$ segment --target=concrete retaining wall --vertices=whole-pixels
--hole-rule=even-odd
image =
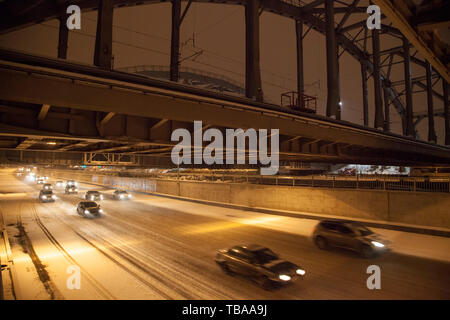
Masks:
[[[152,192],[163,194],[244,206],[312,213],[324,215],[333,215],[374,220],[380,220],[420,225],[450,228],[450,195],[446,193],[435,193],[345,189],[336,189],[301,187],[274,186],[232,183],[185,181],[180,181],[157,179],[133,178],[125,178],[92,174],[79,173],[68,171],[45,170],[45,174],[59,179],[75,179],[81,182],[95,183],[137,191]]]

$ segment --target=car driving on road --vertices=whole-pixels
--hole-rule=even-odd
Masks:
[[[91,201],[103,200],[103,195],[98,191],[97,191],[90,190],[86,192],[85,197],[86,200],[93,200]]]
[[[339,247],[355,251],[365,258],[369,258],[373,256],[377,253],[385,252],[388,248],[389,243],[371,230],[359,222],[340,220],[324,220],[317,225],[313,233],[313,242],[321,249],[326,249],[330,247]]]
[[[41,190],[39,194],[39,200],[42,202],[53,202],[57,199],[56,195],[54,195],[52,190]]]
[[[52,190],[53,188],[53,186],[49,183],[45,183],[43,186],[43,190]]]
[[[77,183],[75,180],[67,180],[66,182],[66,186],[73,186],[77,187],[78,184]]]
[[[36,177],[36,183],[39,184],[44,184],[45,182],[45,178],[43,177]]]
[[[123,190],[115,190],[113,194],[113,199],[118,200],[126,200],[131,198],[131,196],[127,191]]]
[[[83,201],[78,203],[77,208],[77,212],[84,217],[89,216],[87,215],[99,216],[103,211],[100,207],[100,205],[93,201]]]
[[[286,284],[304,276],[306,272],[302,267],[288,261],[280,259],[278,255],[268,248],[256,244],[240,245],[227,249],[219,250],[216,256],[215,261],[226,274],[239,274],[249,278],[265,289],[269,289],[275,284]]]
[[[65,194],[77,194],[78,192],[78,190],[76,186],[74,186],[66,185],[65,190]]]
[[[55,182],[56,187],[59,188],[65,187],[65,183],[62,181],[59,180]]]

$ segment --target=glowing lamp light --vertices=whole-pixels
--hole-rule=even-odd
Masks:
[[[291,277],[287,275],[280,275],[279,278],[280,280],[287,281],[291,280]]]

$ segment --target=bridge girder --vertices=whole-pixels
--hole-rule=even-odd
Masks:
[[[427,44],[427,31],[446,25],[448,18],[435,8],[418,8],[427,14],[418,15],[408,11],[407,6],[400,6],[398,1],[377,0],[376,3],[397,28],[384,24],[380,33],[400,37],[404,36],[426,57],[427,61],[422,61],[407,53],[404,46],[402,52],[393,52],[393,54],[403,54],[405,61],[410,60],[423,66],[429,61],[434,68],[432,71],[438,72],[444,81],[448,82],[449,78],[448,74],[449,70],[444,60],[447,49],[441,47],[437,41],[433,42],[431,49]],[[390,70],[392,63],[392,59],[387,73],[374,69],[373,55],[369,53],[365,44],[367,40],[367,34],[362,38],[358,36],[365,27],[366,16],[358,22],[346,27],[345,24],[349,16],[366,12],[360,1],[352,1],[345,5],[344,1],[339,1],[339,5],[334,9],[335,13],[343,14],[334,33],[339,46],[362,63],[369,73],[376,73],[381,80],[384,96],[390,103],[385,105],[388,111],[389,105],[393,105],[401,117],[404,125],[404,133],[412,135],[414,131],[412,119],[413,115],[411,104],[411,88],[406,90],[406,109],[400,98],[402,94],[398,93],[394,87],[390,85]],[[31,5],[24,5],[18,1],[5,0],[0,5],[0,33],[6,32],[35,23],[55,18],[60,18],[66,6],[70,4],[78,4],[82,10],[96,10],[108,2],[115,7],[129,6],[162,2],[157,0],[142,1],[120,0],[82,0],[76,1],[54,0],[44,0]],[[333,1],[311,1],[306,5],[278,0],[253,0],[249,1],[239,0],[216,1],[222,3],[248,6],[255,1],[256,6],[266,11],[292,18],[323,34],[327,34],[327,22],[324,16],[327,7],[322,5]],[[245,82],[248,88],[256,87],[263,91],[258,84],[258,77],[254,77]],[[258,75],[259,66],[255,62],[252,68],[247,66],[247,75]],[[255,55],[258,50],[253,42],[252,48],[246,54],[254,59],[246,59],[254,62]],[[404,84],[410,83],[410,76],[405,72]],[[364,111],[367,109],[365,91],[363,90]],[[178,60],[176,60],[177,68],[173,67],[171,62],[171,77],[178,67]],[[377,101],[377,114],[379,119],[381,103]],[[173,2],[178,9],[180,0],[167,0]],[[172,29],[179,32],[179,22],[172,20],[178,28]],[[100,19],[97,35],[102,34]],[[347,33],[351,31],[358,31],[355,36]],[[197,2],[215,2],[210,0],[197,0]],[[359,41],[364,41],[364,47],[357,45]],[[178,50],[173,50],[172,56],[178,55]],[[108,69],[108,62],[100,64]],[[383,121],[379,120],[376,126],[380,127]],[[67,44],[62,43],[59,47],[64,48]],[[250,35],[256,31],[254,27]],[[384,125],[385,130],[390,126]],[[97,61],[99,55],[95,54]],[[246,94],[254,95],[254,92]]]
[[[0,82],[5,84],[0,89],[0,96],[6,104],[17,103],[27,104],[23,108],[34,114],[45,104],[52,106],[52,112],[73,115],[83,115],[84,120],[69,119],[65,122],[59,121],[57,126],[49,116],[39,122],[35,117],[31,123],[26,118],[11,116],[7,121],[13,125],[0,124],[0,133],[3,146],[10,140],[15,148],[18,139],[43,140],[40,144],[31,145],[26,149],[33,152],[36,148],[53,152],[97,152],[136,153],[169,158],[171,149],[163,149],[175,145],[170,140],[171,132],[177,128],[184,128],[192,132],[194,120],[202,119],[205,126],[220,128],[279,128],[283,138],[280,148],[280,159],[288,161],[314,161],[358,163],[432,164],[450,161],[450,153],[448,148],[420,142],[341,121],[332,121],[324,117],[285,110],[276,106],[258,103],[250,100],[223,95],[168,82],[164,82],[60,61],[51,69],[48,65],[56,63],[49,59],[31,57],[28,65],[16,62],[7,67],[3,62],[0,66]],[[97,114],[102,116],[111,112],[115,114],[102,130],[97,129]],[[11,107],[4,112],[9,116],[15,108]],[[64,66],[73,71],[67,73]],[[24,91],[24,86],[30,89]]]

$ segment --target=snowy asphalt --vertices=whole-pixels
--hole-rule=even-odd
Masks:
[[[275,216],[188,202],[143,194],[133,194],[132,201],[116,201],[112,199],[112,189],[81,185],[79,195],[64,195],[62,189],[55,190],[59,199],[54,203],[41,203],[36,200],[41,186],[17,178],[9,172],[0,172],[0,206],[10,238],[17,278],[17,297],[25,299],[409,299],[450,299],[450,243],[448,238],[384,230],[384,236],[393,242],[393,251],[371,259],[363,259],[354,253],[341,250],[322,251],[316,248],[309,236],[317,221]],[[247,279],[223,274],[214,261],[217,250],[244,243],[256,243],[269,247],[283,258],[302,266],[307,272],[304,280],[267,292]],[[99,202],[105,212],[100,218],[88,219],[78,215],[75,208],[87,189],[102,191],[106,198]],[[365,284],[369,275],[365,272],[370,264],[381,267],[381,290],[369,290]],[[71,266],[79,267],[81,274],[81,289],[69,289],[67,283]]]

